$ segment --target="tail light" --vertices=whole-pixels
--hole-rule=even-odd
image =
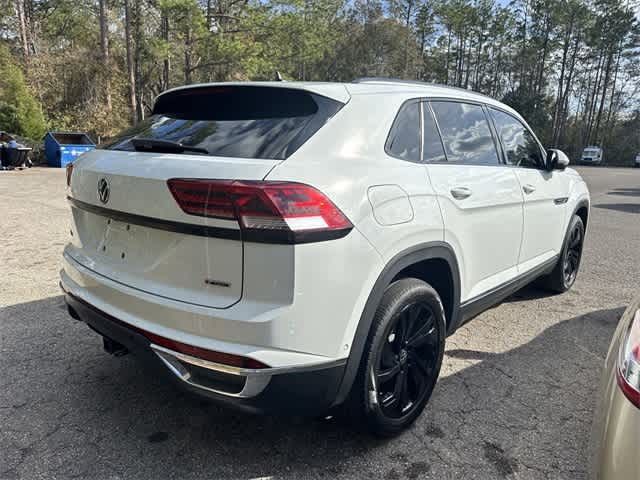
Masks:
[[[168,187],[181,209],[187,214],[216,218],[237,220],[242,230],[244,240],[267,243],[303,243],[340,238],[348,234],[353,226],[343,213],[322,193],[310,186],[298,183],[270,181],[244,181],[188,179],[170,179],[168,183]]]
[[[73,171],[73,163],[70,163],[66,165],[66,184],[68,188],[71,184],[71,180]]]
[[[636,312],[631,322],[621,346],[618,364],[617,376],[618,384],[625,395],[632,403],[640,408],[640,308]]]

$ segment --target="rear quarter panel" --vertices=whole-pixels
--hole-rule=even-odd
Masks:
[[[323,293],[330,299],[343,297],[342,282],[332,283],[332,279],[323,275],[325,256],[336,256],[344,265],[349,284],[357,286],[357,293],[344,304],[349,313],[335,322],[334,329],[343,329],[343,344],[349,348],[366,302],[375,283],[387,262],[401,252],[418,244],[443,240],[443,228],[441,212],[424,165],[413,163],[390,157],[385,153],[384,146],[393,121],[402,103],[411,97],[401,94],[375,95],[353,95],[349,103],[292,156],[274,168],[266,178],[270,180],[289,180],[309,184],[321,190],[344,212],[378,257],[377,261],[368,260],[359,255],[355,257],[339,249],[339,242],[326,242],[316,247],[304,245],[295,247],[301,252],[296,254],[296,292],[307,275],[315,275],[315,281],[323,284]],[[309,311],[309,322],[327,322],[327,314],[333,307],[327,304],[317,311]],[[324,251],[317,256],[303,253],[316,248]],[[406,213],[393,210],[407,208]],[[380,208],[375,215],[374,208],[377,204]],[[331,243],[337,247],[333,252]]]

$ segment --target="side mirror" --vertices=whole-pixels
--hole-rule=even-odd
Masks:
[[[549,149],[547,153],[547,168],[549,171],[554,170],[564,170],[568,166],[570,162],[568,156],[562,151],[558,149]]]

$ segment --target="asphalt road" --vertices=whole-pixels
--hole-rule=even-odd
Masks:
[[[588,468],[588,439],[601,364],[619,315],[635,294],[640,273],[640,170],[584,168],[582,172],[591,188],[593,204],[582,270],[573,290],[562,296],[548,296],[530,287],[473,320],[449,339],[442,375],[430,404],[412,429],[395,439],[382,441],[352,431],[334,422],[287,420],[241,415],[186,396],[148,375],[130,356],[115,358],[103,353],[99,336],[67,316],[57,285],[61,251],[69,233],[68,210],[64,198],[64,171],[44,169],[0,173],[0,453],[0,479],[89,477],[98,479],[227,478],[436,479],[584,479]]]

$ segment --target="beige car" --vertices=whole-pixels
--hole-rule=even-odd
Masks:
[[[616,330],[606,359],[600,399],[594,423],[594,438],[595,452],[592,478],[600,480],[640,480],[640,297],[638,297],[624,313]]]

